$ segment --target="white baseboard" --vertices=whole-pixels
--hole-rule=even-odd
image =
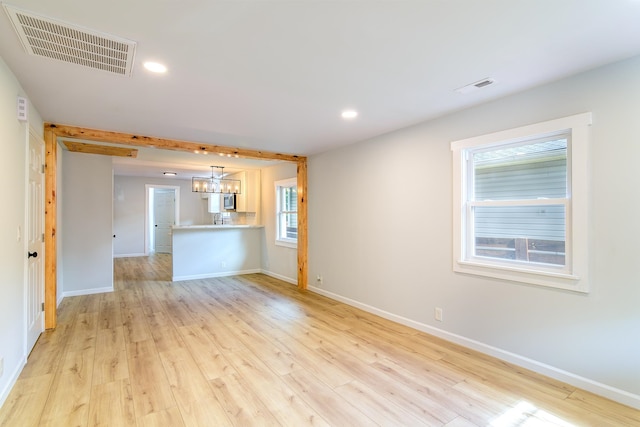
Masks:
[[[97,288],[81,290],[75,291],[63,292],[61,302],[63,298],[75,296],[88,295],[102,293],[109,293],[115,291],[112,285],[107,287]]]
[[[113,254],[113,258],[117,258],[136,257],[142,257],[150,255],[146,253],[133,253],[131,254]]]
[[[27,358],[26,354],[23,358],[22,362],[18,364],[11,376],[10,380],[0,393],[0,409],[3,406],[11,391],[15,385],[23,369],[27,362]]]
[[[487,344],[445,331],[441,329],[397,315],[313,286],[308,286],[308,290],[355,307],[384,318],[463,346],[472,349],[555,379],[640,410],[640,396],[575,374],[540,362]]]
[[[249,274],[261,273],[263,271],[260,269],[251,269],[249,270],[233,271],[213,273],[207,273],[195,275],[181,276],[173,276],[171,281],[177,281],[194,280],[210,278],[231,276]]]
[[[263,269],[262,271],[261,269],[261,273],[266,275],[286,282],[295,285],[297,285],[297,279],[290,278],[273,272],[268,271]]]

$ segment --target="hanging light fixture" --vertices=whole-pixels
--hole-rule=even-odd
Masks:
[[[192,192],[211,193],[236,194],[241,194],[241,181],[236,179],[224,179],[224,167],[220,166],[211,166],[211,177],[192,177]],[[220,169],[220,175],[216,177],[214,174],[214,168]]]

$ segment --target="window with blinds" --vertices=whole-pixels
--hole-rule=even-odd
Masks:
[[[549,139],[496,147],[469,152],[468,174],[473,180],[469,194],[468,206],[473,234],[472,248],[474,256],[565,266],[566,219],[568,203],[567,157],[568,135],[560,135]]]
[[[574,115],[452,142],[453,202],[452,221],[453,270],[456,272],[588,293],[589,283],[588,160],[589,140],[592,117],[591,112]]]

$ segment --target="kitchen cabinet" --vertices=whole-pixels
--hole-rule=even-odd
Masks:
[[[241,194],[238,194],[236,198],[236,212],[253,212],[259,215],[261,190],[260,185],[260,170],[245,170],[232,175],[228,178],[239,179],[241,182]]]
[[[207,209],[209,213],[220,213],[221,211],[221,196],[222,195],[213,193],[211,194],[207,194],[208,201],[207,205],[208,207]]]

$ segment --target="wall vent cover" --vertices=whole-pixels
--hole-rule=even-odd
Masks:
[[[136,46],[136,42],[76,26],[21,10],[7,4],[3,5],[23,46],[27,53],[104,71],[114,74],[125,76],[131,76],[132,69]]]

